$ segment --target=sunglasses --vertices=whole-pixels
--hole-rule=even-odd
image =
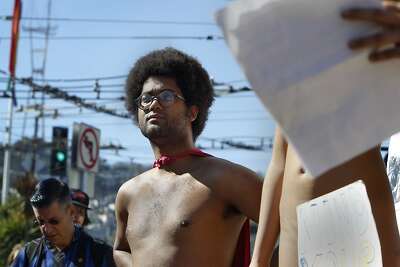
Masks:
[[[59,220],[55,219],[51,219],[47,221],[48,224],[53,225],[57,225],[61,222]],[[45,220],[41,220],[35,219],[34,222],[36,224],[40,226],[41,226],[45,225],[46,221]]]
[[[179,99],[185,102],[184,98],[173,91],[168,89],[162,91],[156,95],[152,95],[148,93],[145,93],[139,96],[136,100],[137,105],[140,109],[145,110],[149,108],[155,99],[157,99],[160,104],[164,107],[168,107],[175,103],[175,99]]]

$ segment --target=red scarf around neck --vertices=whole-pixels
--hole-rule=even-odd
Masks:
[[[155,160],[153,164],[153,168],[159,168],[171,164],[179,159],[181,159],[190,156],[207,157],[212,156],[196,148],[193,148],[174,156],[163,155],[159,158]]]
[[[250,226],[249,219],[247,219],[242,227],[236,247],[235,253],[232,265],[232,267],[248,267],[250,264]],[[183,158],[190,156],[206,157],[210,157],[211,155],[204,152],[196,148],[191,149],[174,156],[163,155],[159,159],[155,160],[153,164],[153,168],[160,168],[167,165],[171,164],[176,161]]]

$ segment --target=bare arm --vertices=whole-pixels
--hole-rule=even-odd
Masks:
[[[125,234],[127,226],[128,213],[127,210],[128,197],[126,192],[124,192],[124,184],[120,189],[116,197],[115,210],[117,226],[113,252],[114,261],[118,267],[128,267],[133,266],[131,251]]]
[[[369,56],[370,61],[375,62],[396,58],[400,58],[400,16],[399,1],[388,0],[390,1],[383,1],[384,8],[353,8],[342,12],[342,17],[347,20],[352,21],[365,21],[380,26],[381,31],[371,35],[358,38],[350,41],[349,43],[349,47],[354,50],[365,49],[371,49]]]
[[[397,224],[394,204],[389,182],[386,172],[385,166],[381,157],[380,151],[380,147],[375,148],[367,153],[366,157],[371,157],[377,164],[371,164],[371,170],[367,169],[368,173],[364,173],[364,182],[366,186],[368,195],[371,201],[371,205],[381,243],[382,256],[383,260],[383,266],[400,266],[400,241],[398,228]]]
[[[262,186],[262,180],[256,173],[242,166],[227,162],[223,162],[221,167],[221,160],[213,168],[216,172],[218,179],[217,179],[216,189],[222,198],[226,199],[226,202],[235,207],[243,215],[258,223],[259,210],[261,198]]]
[[[279,208],[279,204],[281,196],[283,178],[286,156],[287,144],[279,128],[277,127],[275,135],[271,161],[269,165],[263,185],[259,224],[255,244],[251,265],[252,267],[261,266],[269,266],[269,265],[280,230]]]

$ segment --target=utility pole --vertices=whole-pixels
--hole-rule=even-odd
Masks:
[[[32,78],[36,78],[38,75],[43,81],[45,78],[46,68],[48,51],[49,41],[49,37],[56,34],[57,27],[53,27],[50,23],[51,12],[52,4],[52,0],[47,0],[47,20],[45,26],[41,25],[33,27],[32,25],[28,27],[23,27],[24,31],[28,32],[30,39],[31,68],[32,74]],[[45,116],[41,117],[42,139],[45,140]],[[35,46],[32,38],[33,34],[40,35],[44,35],[44,41],[35,41]],[[40,102],[44,109],[45,103],[45,93],[42,92]],[[25,132],[26,116],[24,116],[22,135],[24,136]],[[29,105],[31,99],[27,98],[26,105]],[[35,94],[33,91],[33,97]]]
[[[8,90],[11,91],[12,95],[9,102],[9,109],[8,124],[6,128],[6,147],[9,148],[5,150],[4,159],[2,192],[1,203],[5,204],[7,200],[9,189],[10,172],[11,154],[11,143],[12,127],[13,113],[14,105],[16,105],[15,82],[15,71],[17,56],[17,48],[19,33],[19,24],[22,11],[22,5],[21,0],[15,0],[14,9],[13,11],[11,47],[10,52],[10,60],[9,67],[10,77],[8,85]]]
[[[32,177],[35,177],[36,165],[37,144],[38,144],[38,129],[39,119],[41,116],[41,112],[39,115],[35,116],[35,120],[34,133],[32,145],[33,145],[32,154],[32,159],[31,166],[30,170]]]
[[[4,157],[3,174],[2,193],[1,204],[5,204],[7,200],[9,188],[9,184],[11,156],[11,139],[12,131],[13,113],[14,105],[13,100],[10,96],[8,112],[8,124],[6,128],[6,147]],[[10,81],[10,83],[13,83],[9,86],[15,86],[14,84],[14,80]]]

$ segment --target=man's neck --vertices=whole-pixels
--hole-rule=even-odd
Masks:
[[[194,148],[194,146],[193,142],[189,142],[189,143],[174,144],[168,143],[170,144],[161,145],[157,145],[153,143],[151,143],[154,155],[156,159],[160,158],[162,156],[175,156],[190,150]]]

